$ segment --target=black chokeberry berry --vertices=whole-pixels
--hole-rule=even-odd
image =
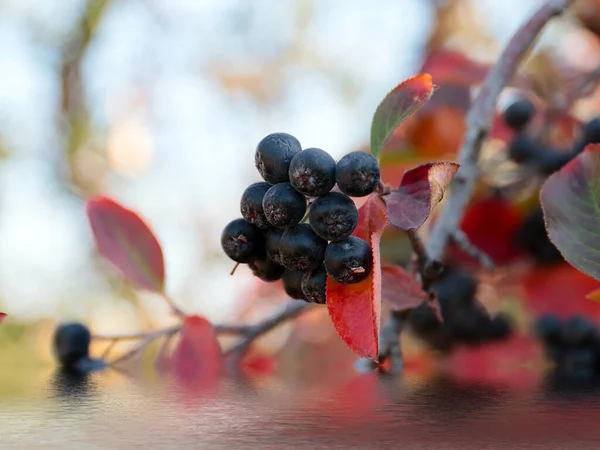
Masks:
[[[512,322],[508,316],[504,314],[500,313],[491,319],[487,333],[487,337],[492,340],[498,340],[507,338],[511,334],[513,326]]]
[[[55,353],[62,366],[69,367],[73,366],[83,359],[89,359],[89,347],[91,340],[91,334],[88,328],[84,325],[80,323],[68,323],[60,325],[56,330],[54,337],[54,347]]]
[[[589,143],[600,143],[600,117],[592,119],[583,126],[583,135],[585,140]]]
[[[300,143],[295,137],[286,133],[274,133],[267,136],[261,140],[256,149],[255,156],[255,164],[262,178],[269,183],[273,184],[286,182],[290,179],[288,173],[290,164],[295,155],[302,150]]]
[[[246,221],[262,229],[268,229],[270,225],[266,218],[263,208],[263,200],[265,193],[269,190],[272,185],[265,182],[258,182],[251,185],[243,192],[240,204],[241,214]]]
[[[299,272],[293,271],[286,269],[282,277],[283,285],[285,292],[293,299],[301,300],[305,300],[305,297],[301,287],[303,277],[303,273]]]
[[[327,247],[324,260],[326,271],[333,279],[342,284],[351,284],[360,282],[367,278],[372,269],[373,261],[372,250],[369,244],[364,240],[354,236],[352,236],[342,241],[334,242],[330,243]]]
[[[593,377],[596,363],[596,355],[592,348],[573,348],[566,351],[562,358],[560,369],[564,371],[569,376],[578,378],[589,379]]]
[[[352,199],[346,195],[338,192],[332,192],[315,200],[311,206],[309,212],[309,218],[310,224],[315,232],[324,239],[330,241],[337,241],[346,239],[352,234],[358,223],[358,211]]]
[[[286,228],[299,223],[302,219],[306,211],[306,198],[300,193],[294,189],[290,183],[280,183],[272,186],[265,194],[263,201],[263,210],[268,221],[272,226],[280,228]]]
[[[268,257],[273,261],[281,265],[281,260],[279,248],[280,239],[283,234],[285,230],[280,228],[278,229],[271,229],[266,233],[265,240],[266,252]]]
[[[423,302],[412,310],[409,317],[409,323],[414,330],[421,333],[425,333],[441,327],[441,324],[436,316],[426,302]]]
[[[520,131],[529,123],[535,112],[535,108],[533,104],[529,99],[521,98],[514,102],[503,111],[503,120],[507,125],[515,130]]]
[[[562,322],[556,315],[550,314],[542,316],[535,322],[534,329],[536,334],[542,341],[548,345],[553,345],[557,346],[562,344]]]
[[[596,335],[596,331],[592,323],[584,317],[580,316],[574,316],[565,321],[562,327],[562,339],[563,343],[571,347],[576,347],[593,344]]]
[[[379,165],[375,157],[368,153],[360,151],[356,151],[345,155],[338,163],[336,169],[336,181],[339,188],[342,192],[352,197],[360,197],[368,195],[374,191],[378,186],[380,181],[380,170]]]
[[[544,265],[554,264],[563,261],[563,257],[558,250],[550,240],[546,231],[543,212],[541,208],[537,207],[530,212],[515,233],[514,239],[517,246],[522,249],[539,264]]]
[[[229,223],[224,229],[221,235],[221,244],[225,254],[233,260],[239,263],[246,263],[264,256],[265,250],[264,239],[260,229],[240,218]]]
[[[305,273],[302,280],[301,287],[307,301],[319,304],[326,304],[326,286],[327,274],[323,264],[319,268],[311,273]]]
[[[268,282],[272,282],[280,279],[285,271],[284,267],[270,259],[269,257],[265,257],[250,262],[248,265],[252,271],[253,275],[264,281]]]
[[[300,272],[311,272],[316,269],[322,264],[327,246],[327,242],[318,236],[312,229],[310,225],[303,223],[286,230],[281,237],[279,245],[280,256],[282,264],[288,269]]]
[[[336,162],[328,153],[323,150],[316,148],[309,148],[295,155],[290,164],[289,169],[289,176],[290,182],[296,190],[305,195],[315,197],[325,195],[334,187],[336,180]]]
[[[511,160],[517,163],[524,163],[536,159],[540,153],[539,145],[532,139],[524,135],[517,135],[512,141],[508,149],[508,155]]]
[[[473,305],[472,307],[465,308],[453,314],[448,324],[449,328],[456,339],[468,343],[476,343],[482,341],[486,336],[490,326],[491,321],[486,312]]]
[[[472,306],[477,288],[477,281],[473,276],[459,269],[452,267],[448,267],[442,273],[437,280],[433,283],[431,288],[437,295],[443,317],[449,316],[456,312]]]

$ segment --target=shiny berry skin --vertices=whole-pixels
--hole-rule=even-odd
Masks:
[[[61,365],[68,367],[73,366],[81,360],[89,358],[89,347],[91,340],[91,334],[88,328],[84,325],[80,323],[67,323],[61,325],[56,329],[54,337],[54,351]]]
[[[523,98],[514,102],[503,111],[503,120],[507,125],[515,130],[520,131],[529,123],[535,112],[535,108],[532,102],[529,99]]]
[[[265,244],[267,256],[273,261],[281,265],[281,260],[279,248],[280,239],[283,234],[285,230],[280,228],[278,229],[271,229],[266,233],[265,238]]]
[[[378,162],[371,154],[365,152],[357,151],[345,155],[338,163],[336,169],[336,181],[339,188],[342,192],[352,197],[360,197],[368,195],[374,191],[378,186],[380,181],[380,170]]]
[[[302,151],[300,143],[295,137],[286,133],[273,133],[262,139],[258,145],[255,152],[255,165],[263,179],[267,182],[273,184],[290,181],[288,173],[290,164],[295,155]]]
[[[319,304],[326,304],[326,288],[327,272],[322,264],[318,269],[311,273],[305,273],[303,276],[301,286],[302,290],[307,301]]]
[[[263,200],[265,193],[269,190],[272,185],[265,182],[257,182],[246,188],[242,195],[240,206],[241,214],[246,221],[262,229],[269,229],[270,225],[264,213],[263,206]]]
[[[305,300],[305,297],[301,287],[303,273],[289,270],[286,269],[282,277],[283,285],[285,292],[293,299],[301,300]]]
[[[285,268],[279,264],[278,264],[267,257],[263,257],[265,258],[257,259],[247,264],[252,271],[253,275],[266,282],[271,282],[279,280],[282,276],[284,272]]]
[[[584,124],[583,129],[583,135],[587,143],[600,143],[600,116],[599,118],[595,118]]]
[[[562,344],[562,323],[558,317],[554,315],[549,314],[541,317],[537,320],[534,326],[535,332],[538,337],[548,345],[557,345]]]
[[[309,213],[309,219],[311,227],[319,236],[328,241],[339,241],[348,238],[354,231],[358,223],[358,211],[352,199],[346,195],[338,192],[332,192],[321,197],[317,198],[310,208]]]
[[[238,263],[246,263],[262,257],[265,253],[264,244],[264,239],[260,229],[241,218],[231,221],[223,230],[221,236],[221,242],[222,248],[227,256]]]
[[[302,223],[286,230],[281,237],[279,244],[280,257],[283,265],[288,269],[300,272],[311,272],[319,267],[323,261],[327,245],[327,242],[319,237],[308,224]]]
[[[336,281],[342,284],[350,284],[357,283],[366,279],[372,270],[373,262],[372,251],[370,245],[364,240],[354,236],[351,236],[345,240],[331,243],[327,247],[324,262],[327,273]]]
[[[335,184],[336,180],[336,161],[326,152],[317,148],[309,148],[295,155],[290,164],[289,169],[289,181],[296,190],[305,195],[315,197],[324,195],[331,191]]]
[[[265,194],[263,201],[263,210],[268,221],[272,226],[280,228],[287,228],[299,223],[302,219],[306,211],[306,200],[304,196],[293,188],[290,183],[280,183],[271,187]]]

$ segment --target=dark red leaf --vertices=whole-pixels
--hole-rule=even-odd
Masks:
[[[429,216],[431,212],[442,199],[447,188],[459,167],[457,163],[444,162],[440,163],[429,163],[408,171],[404,175],[399,187],[388,195],[386,199],[388,216],[391,223],[398,228],[405,231],[419,228]]]
[[[173,353],[171,361],[173,369],[178,378],[188,385],[192,384],[196,387],[202,388],[214,386],[221,373],[222,356],[216,333],[211,323],[202,317],[194,315],[185,317],[180,334],[180,339]]]
[[[433,95],[434,88],[430,74],[420,74],[407,79],[401,83],[388,94],[378,106],[373,117],[371,129],[371,153],[377,157],[384,148],[397,127],[407,118],[413,114]]]
[[[600,278],[600,145],[592,145],[557,172],[550,176],[543,185],[540,196],[548,233],[551,240],[569,263],[584,273],[596,279]]]
[[[347,285],[340,284],[328,277],[327,282],[327,306],[330,317],[337,332],[348,347],[360,356],[367,357],[378,361],[378,345],[381,309],[381,267],[379,246],[381,235],[387,223],[387,219],[385,206],[377,194],[372,194],[359,210],[359,223],[353,234],[369,242],[373,251],[373,269],[368,278],[359,283]]]
[[[100,254],[112,262],[129,281],[139,288],[160,293],[164,292],[165,280],[165,273],[162,249],[150,228],[138,214],[124,207],[114,200],[104,196],[100,196],[87,200],[87,212]]]
[[[466,86],[470,87],[481,82],[489,70],[489,66],[478,63],[468,58],[461,53],[442,48],[438,48],[431,51],[427,56],[422,67],[422,71],[429,73],[441,86],[448,85]]]
[[[588,295],[594,290],[600,288],[600,282],[588,276],[566,263],[562,263],[551,267],[543,268],[537,268],[523,278],[522,283],[525,295],[525,304],[535,316],[550,313],[555,314],[560,317],[565,318],[575,315],[582,315],[596,319],[600,318],[600,304],[589,300]]]
[[[2,323],[2,322],[7,315],[8,314],[4,313],[0,312],[0,323]]]
[[[398,266],[382,266],[382,300],[396,310],[400,311],[413,309],[428,298],[422,288],[421,284],[416,281],[414,276]]]

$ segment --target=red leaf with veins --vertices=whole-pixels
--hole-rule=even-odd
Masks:
[[[161,293],[164,292],[165,278],[163,255],[161,247],[150,228],[138,214],[126,208],[110,198],[104,196],[100,196],[87,200],[87,212],[93,232],[100,254],[106,258],[119,269],[123,276],[138,288]]]
[[[179,341],[172,354],[172,367],[178,378],[187,384],[202,388],[208,388],[214,386],[220,376],[222,359],[221,350],[215,331],[211,323],[201,316],[193,315],[184,318]]]
[[[0,323],[2,323],[2,322],[7,315],[8,314],[4,313],[0,312]]]
[[[367,241],[371,245],[373,253],[373,268],[371,274],[360,283],[345,285],[336,282],[328,276],[327,281],[327,306],[330,317],[337,332],[349,348],[360,356],[367,357],[377,361],[379,352],[378,345],[381,309],[381,267],[379,246],[381,235],[387,223],[387,219],[385,206],[377,194],[371,194],[359,210],[359,221],[353,235]]]
[[[399,187],[388,195],[386,199],[388,215],[391,223],[398,228],[405,231],[418,228],[423,224],[437,204],[441,201],[447,188],[459,167],[457,163],[444,162],[426,164],[405,172]]]
[[[396,266],[382,266],[382,300],[396,310],[400,311],[413,309],[428,298],[422,288],[421,284],[416,281],[414,276],[400,267]]]
[[[550,176],[543,185],[540,196],[547,229],[550,239],[562,254],[565,260],[584,273],[600,281],[600,145],[589,145],[585,150],[557,172]]]

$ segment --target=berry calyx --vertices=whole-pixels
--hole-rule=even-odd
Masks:
[[[279,264],[275,262],[268,257],[263,257],[265,258],[257,259],[247,264],[252,271],[253,275],[266,282],[271,282],[279,280],[282,276],[284,272],[285,268]]]
[[[286,133],[274,133],[268,135],[259,142],[255,152],[255,165],[263,179],[267,182],[273,184],[285,182],[289,181],[289,167],[294,156],[302,150],[300,143],[295,137]]]
[[[336,180],[336,161],[326,152],[317,148],[309,148],[295,155],[290,164],[289,169],[289,180],[293,187],[299,192],[307,196],[315,197],[325,195],[334,187]]]
[[[352,197],[360,197],[368,195],[374,191],[378,186],[380,181],[380,170],[378,162],[371,154],[361,151],[357,151],[345,155],[338,163],[336,169],[336,181],[339,188],[342,192]]]
[[[326,304],[326,286],[327,274],[323,264],[317,269],[310,273],[305,273],[302,278],[301,287],[307,301],[319,304]]]
[[[290,183],[280,183],[272,186],[265,194],[263,200],[263,210],[268,221],[272,226],[280,228],[287,228],[299,223],[302,219],[306,211],[306,200],[304,196],[293,188]]]
[[[91,340],[91,334],[89,330],[84,324],[78,323],[67,323],[61,325],[56,329],[54,337],[54,351],[60,363],[65,367],[72,367],[82,360],[89,358],[89,347]]]
[[[318,198],[312,205],[309,211],[309,218],[310,224],[315,233],[325,240],[332,241],[339,241],[348,238],[354,231],[358,223],[358,211],[352,199],[346,195],[338,192],[332,192]]]
[[[263,204],[263,200],[265,193],[269,190],[272,185],[265,182],[257,182],[246,188],[242,195],[240,205],[241,214],[246,221],[262,229],[267,229],[271,227],[264,213]]]
[[[504,110],[503,117],[504,122],[510,127],[517,131],[521,130],[529,123],[535,112],[535,107],[529,99],[522,98],[515,101]]]
[[[367,278],[372,270],[373,262],[372,251],[370,245],[364,240],[354,236],[351,236],[345,240],[331,243],[327,246],[324,262],[327,273],[336,281],[342,284],[351,284],[360,282]]]
[[[264,243],[264,239],[260,229],[241,218],[228,223],[222,232],[221,237],[221,242],[222,248],[226,255],[233,260],[239,263],[246,263],[262,257],[265,253]]]
[[[327,245],[327,242],[319,237],[312,229],[310,225],[303,223],[288,229],[282,234],[279,245],[280,256],[282,264],[288,269],[300,272],[310,272],[318,268],[323,261]]]
[[[303,273],[290,270],[286,269],[282,277],[283,285],[285,292],[293,299],[306,300],[303,292],[301,286],[303,275]]]

